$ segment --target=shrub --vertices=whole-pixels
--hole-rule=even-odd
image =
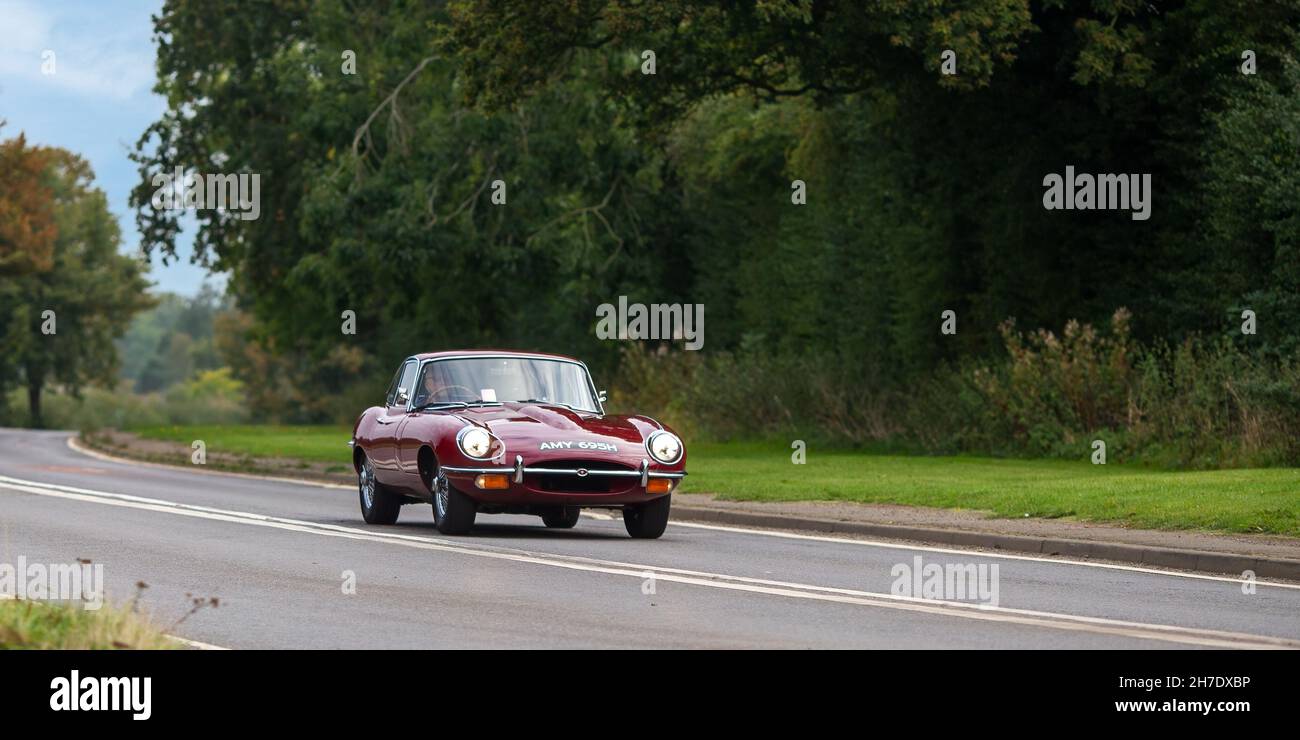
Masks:
[[[709,355],[632,345],[624,352],[610,407],[655,415],[689,435],[722,440],[761,437],[814,438],[847,445],[880,444],[921,453],[969,453],[1086,459],[1094,439],[1106,442],[1108,460],[1141,462],[1168,467],[1204,468],[1300,464],[1300,356],[1280,361],[1243,351],[1226,339],[1190,338],[1177,345],[1140,346],[1129,336],[1129,312],[1119,309],[1104,332],[1071,320],[1059,336],[1045,329],[1021,334],[1010,321],[1002,326],[1005,355],[941,368],[904,386],[886,383],[878,369],[849,366],[834,357],[768,353],[751,347]]]

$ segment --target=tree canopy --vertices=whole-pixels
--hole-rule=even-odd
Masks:
[[[708,351],[742,349],[816,357],[899,384],[941,364],[998,349],[1002,321],[1056,328],[1075,318],[1099,323],[1126,306],[1138,339],[1232,333],[1244,307],[1261,313],[1260,352],[1293,352],[1300,330],[1296,301],[1296,43],[1300,7],[1277,1],[978,0],[950,3],[755,0],[714,4],[588,0],[561,3],[455,0],[445,3],[168,0],[157,20],[159,87],[169,107],[137,147],[142,181],[134,197],[147,250],[174,255],[178,213],[150,209],[151,174],[181,166],[209,172],[257,172],[263,177],[262,218],[247,222],[218,211],[199,211],[198,258],[232,272],[232,290],[249,319],[238,330],[297,377],[289,386],[338,390],[359,352],[363,374],[385,375],[408,352],[449,345],[502,345],[573,352],[610,368],[618,351],[593,336],[594,307],[622,295],[643,302],[696,302],[708,305]],[[1043,177],[1071,165],[1085,172],[1147,173],[1153,184],[1151,219],[1133,222],[1125,213],[1043,210]],[[951,338],[937,331],[942,310],[956,311],[961,329]],[[344,310],[357,315],[356,336],[339,331]],[[794,180],[807,185],[807,205],[791,203]],[[1241,72],[1246,51],[1258,61],[1255,75]],[[948,51],[957,73],[943,73]]]
[[[24,274],[0,276],[0,313],[8,317],[0,343],[6,349],[0,359],[0,416],[7,416],[7,390],[17,384],[27,391],[30,424],[42,426],[41,397],[48,384],[57,384],[76,397],[85,384],[115,385],[117,378],[118,355],[113,340],[122,334],[136,312],[150,305],[143,263],[118,253],[120,238],[118,223],[109,211],[105,194],[92,186],[93,175],[86,161],[63,149],[41,147],[27,152],[42,164],[37,176],[43,187],[23,191],[23,217],[48,214],[52,220],[50,254],[46,264],[33,260]],[[0,150],[11,152],[25,148],[21,139],[0,144]]]

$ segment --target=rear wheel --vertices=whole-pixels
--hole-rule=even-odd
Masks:
[[[541,518],[546,527],[551,528],[569,529],[574,527],[580,519],[580,508],[575,506],[561,506],[550,510],[542,514]]]
[[[363,457],[359,472],[359,496],[361,509],[364,521],[369,524],[392,524],[397,521],[401,506],[401,498],[377,481],[371,462],[367,457]]]
[[[476,515],[476,503],[449,483],[444,473],[440,470],[434,478],[433,489],[433,502],[435,526],[441,533],[449,535],[465,535],[472,529]]]
[[[665,531],[669,516],[670,506],[670,496],[666,495],[643,504],[624,506],[623,517],[625,527],[631,537],[641,539],[652,539],[659,538]]]

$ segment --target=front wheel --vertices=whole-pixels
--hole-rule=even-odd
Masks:
[[[580,516],[580,508],[575,506],[564,506],[557,507],[542,514],[541,518],[544,524],[548,528],[556,528],[565,529],[572,528],[578,523]]]
[[[476,505],[474,501],[451,485],[443,472],[439,471],[434,480],[433,489],[433,502],[435,526],[441,533],[449,535],[465,535],[472,529],[476,515]]]
[[[666,495],[643,504],[631,505],[624,507],[623,516],[625,527],[631,537],[641,539],[652,539],[659,538],[664,532],[669,519],[670,503],[670,496]]]
[[[392,524],[396,522],[400,512],[401,498],[376,480],[371,461],[365,456],[359,470],[359,493],[361,509],[364,521],[369,524]]]

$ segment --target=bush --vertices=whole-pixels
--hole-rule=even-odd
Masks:
[[[886,383],[878,369],[847,366],[834,357],[778,355],[749,348],[710,355],[633,346],[624,351],[617,383],[611,394],[612,409],[656,415],[690,436],[718,439],[787,437],[820,440],[849,445],[871,444],[928,454],[966,453],[1087,459],[1094,439],[1106,442],[1108,459],[1182,468],[1300,465],[1300,358],[1279,361],[1243,351],[1228,340],[1189,339],[1177,345],[1140,346],[1129,337],[1129,312],[1119,309],[1104,332],[1071,320],[1059,336],[1046,330],[1020,334],[1010,321],[1002,326],[1005,354],[990,360],[942,368],[906,386]]]
[[[212,371],[162,393],[133,394],[124,386],[117,389],[85,388],[79,398],[54,388],[44,396],[43,407],[46,424],[49,428],[90,431],[106,428],[124,429],[171,424],[246,424],[249,418],[242,392],[231,384],[237,382],[220,376],[222,371]],[[19,392],[14,392],[9,400],[12,407],[20,409],[26,398]]]

